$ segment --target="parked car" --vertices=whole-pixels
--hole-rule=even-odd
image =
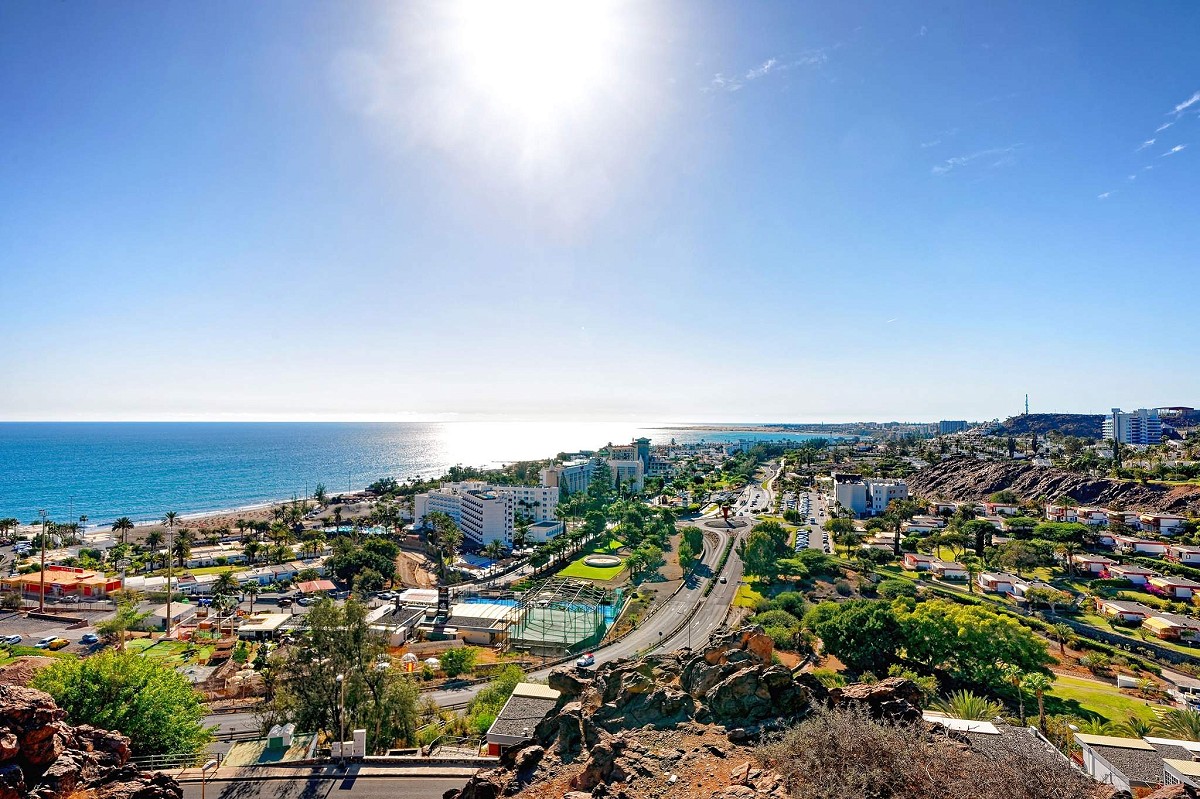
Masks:
[[[50,650],[55,651],[62,649],[70,645],[70,643],[67,639],[61,638],[55,638],[46,648]]]
[[[51,643],[55,642],[59,638],[56,636],[49,636],[42,639],[35,644],[35,648],[40,648],[44,649],[49,647]]]
[[[589,668],[595,664],[595,658],[593,653],[586,653],[576,661],[576,668]]]
[[[285,597],[278,599],[277,603],[279,607],[291,607],[293,604],[293,599]]]
[[[80,640],[80,644],[90,645],[95,644],[99,642],[99,638],[96,634],[92,633],[87,633],[82,636]]]
[[[8,645],[13,645],[20,644],[23,639],[22,636],[18,634],[4,636],[0,641],[1,642]]]
[[[62,597],[60,601],[67,604],[78,604],[81,600],[79,596],[73,595],[69,595]]]

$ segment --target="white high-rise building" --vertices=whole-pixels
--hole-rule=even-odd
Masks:
[[[414,496],[414,516],[418,525],[425,525],[428,514],[441,511],[453,519],[468,541],[480,547],[494,540],[511,547],[517,513],[527,518],[537,525],[546,522],[554,522],[559,493],[556,488],[521,486],[493,486],[483,482],[473,481],[447,484],[438,489]],[[548,526],[542,525],[538,530],[550,530]],[[552,535],[562,530],[560,526]]]
[[[857,517],[878,515],[884,513],[890,501],[908,498],[907,484],[902,480],[890,479],[864,478],[859,475],[832,473],[832,497],[835,503],[850,511]]]
[[[1156,445],[1162,442],[1162,425],[1156,410],[1143,408],[1126,413],[1114,407],[1104,420],[1102,427],[1102,437],[1107,440],[1115,439],[1118,443],[1134,445]]]

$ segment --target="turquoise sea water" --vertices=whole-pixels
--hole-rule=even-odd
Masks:
[[[452,465],[485,466],[551,457],[559,452],[595,449],[609,442],[625,443],[642,434],[656,443],[710,441],[805,439],[811,436],[745,430],[724,432],[623,423],[448,422],[444,423],[0,423],[0,516],[31,522],[44,507],[54,521],[70,521],[86,514],[89,525],[107,523],[122,515],[138,521],[158,519],[168,510],[191,513],[237,508],[304,495],[322,482],[330,492],[361,488],[381,477],[440,476]]]

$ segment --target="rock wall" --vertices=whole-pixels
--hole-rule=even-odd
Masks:
[[[119,734],[87,726],[74,727],[65,723],[65,714],[47,693],[19,686],[0,685],[0,799],[61,799],[85,792],[95,799],[183,799],[179,784],[166,775],[142,773],[129,763],[129,739]]]
[[[1006,489],[1014,491],[1022,500],[1053,499],[1066,494],[1087,505],[1106,505],[1119,504],[1130,511],[1176,513],[1186,515],[1200,515],[1200,486],[1143,485],[1136,483],[1099,478],[1095,479],[1050,467],[1036,467],[1025,463],[1009,461],[986,461],[965,457],[954,457],[928,467],[907,478],[910,494],[924,498],[963,501],[983,501],[991,494]]]

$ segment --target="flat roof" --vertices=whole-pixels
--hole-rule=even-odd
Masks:
[[[1200,777],[1200,762],[1191,760],[1169,759],[1164,759],[1163,763],[1170,766],[1182,775],[1190,777]]]
[[[542,684],[534,683],[526,683],[524,682],[519,684],[514,688],[513,695],[557,700],[560,695],[559,691]]]
[[[1104,746],[1117,748],[1134,749],[1149,751],[1156,751],[1154,746],[1141,738],[1130,738],[1113,736],[1076,733],[1075,737],[1079,742],[1094,746]]]
[[[239,631],[275,630],[291,618],[290,614],[269,613],[244,618],[239,626]]]

